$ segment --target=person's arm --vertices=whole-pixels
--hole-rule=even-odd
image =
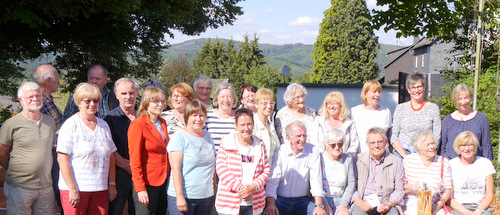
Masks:
[[[261,171],[261,172],[257,177],[253,179],[251,184],[245,185],[244,185],[239,189],[238,194],[244,199],[250,196],[254,193],[263,188],[264,186],[267,182],[269,177],[270,171],[269,163],[265,146],[263,142],[260,142],[260,147],[261,159],[259,159],[256,171]]]
[[[347,166],[347,185],[344,189],[344,192],[341,199],[340,204],[341,205],[347,208],[350,206],[350,202],[356,188],[356,180],[354,174],[354,170],[353,161],[352,157],[350,157],[346,159],[346,164],[343,165]]]
[[[176,205],[178,210],[182,212],[186,212],[188,211],[187,202],[185,199],[183,191],[183,183],[182,168],[183,156],[184,152],[180,151],[171,151],[168,156],[169,157],[169,161],[171,168],[171,175],[173,182],[176,195]]]
[[[353,155],[357,154],[358,150],[359,150],[360,144],[358,137],[356,126],[354,122],[352,122],[351,126],[347,129],[349,129],[349,137],[350,141],[349,146],[345,153],[347,153]]]
[[[266,207],[264,213],[264,215],[279,215],[279,211],[275,205],[275,198],[271,197],[267,197],[266,200]]]
[[[266,190],[266,207],[264,213],[264,215],[279,215],[279,211],[276,207],[275,204],[275,200],[277,197],[277,188],[279,184],[279,181],[282,175],[281,164],[280,165],[281,162],[279,158],[280,148],[278,148],[275,152],[273,156],[273,160],[271,166],[271,175],[265,188]]]
[[[494,155],[492,149],[491,141],[490,130],[489,122],[486,116],[484,116],[484,122],[480,123],[482,124],[481,133],[481,137],[480,139],[481,143],[480,147],[482,147],[482,157],[484,157],[490,160],[491,161],[493,161],[494,157]]]
[[[142,167],[142,154],[145,149],[145,140],[143,136],[142,124],[141,118],[138,118],[130,124],[127,136],[128,136],[129,153],[130,157],[130,163],[132,175],[132,180],[138,196],[138,201],[145,205],[149,205],[149,197],[146,189],[146,185],[144,179],[144,171]]]
[[[439,146],[438,147],[438,153],[439,155],[447,157],[446,153],[447,149],[448,139],[448,126],[450,126],[447,118],[452,116],[450,114],[443,119],[441,127],[441,142]]]
[[[79,203],[80,199],[79,192],[76,185],[71,166],[70,167],[69,156],[70,155],[59,152],[58,153],[57,160],[59,164],[61,175],[69,190],[69,202],[72,207],[76,208]]]
[[[5,145],[0,143],[0,165],[6,170],[8,169],[9,159],[9,152],[11,148],[11,146]]]
[[[219,177],[219,183],[224,185],[226,187],[231,191],[236,192],[243,186],[241,182],[241,178],[236,176],[229,168],[228,163],[232,161],[228,159],[230,159],[227,153],[223,142],[221,139],[221,144],[218,151],[216,159],[216,170],[217,174]]]
[[[280,115],[279,112],[278,113],[275,119],[275,127],[279,140],[281,144],[284,144],[284,139],[285,139],[282,128],[282,122],[281,122],[282,120]]]
[[[401,127],[401,123],[403,116],[402,110],[402,105],[404,105],[407,103],[403,103],[398,105],[394,113],[392,128],[392,132],[390,140],[392,141],[392,145],[395,150],[404,158],[406,156],[406,152],[405,151],[401,145],[399,138]]]
[[[122,157],[119,153],[115,153],[115,160],[116,166],[117,166],[126,171],[127,173],[131,174],[130,161]]]
[[[395,204],[391,205],[394,206],[401,202],[405,194],[404,183],[404,165],[402,161],[397,168],[396,171],[396,173],[394,181],[394,190],[389,196],[390,201]]]
[[[475,212],[479,212],[479,208],[485,210],[488,208],[489,208],[493,201],[494,193],[494,183],[493,174],[489,174],[491,175],[486,176],[486,195],[481,201],[479,204],[478,208]]]
[[[326,212],[324,208],[320,207],[315,207],[313,213],[313,215],[326,215]],[[323,203],[323,197],[321,196],[314,196],[315,205],[326,204],[328,203]]]
[[[117,194],[116,185],[116,175],[115,158],[115,154],[117,154],[116,150],[115,152],[111,153],[110,157],[110,161],[108,179],[108,197],[110,202],[114,200],[115,199]]]
[[[433,215],[437,214],[438,211],[443,207],[450,197],[452,192],[452,190],[450,189],[446,189],[441,196],[437,203],[432,205],[432,213]]]

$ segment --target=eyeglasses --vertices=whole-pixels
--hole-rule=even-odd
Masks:
[[[32,101],[36,99],[41,99],[42,97],[42,95],[38,95],[40,94],[36,95],[33,95],[28,97],[24,97],[22,98],[28,99]]]
[[[460,147],[474,148],[474,144],[469,143],[469,144],[460,145]]]
[[[367,143],[370,145],[382,145],[386,142],[384,141],[372,141]]]
[[[155,101],[151,100],[150,103],[158,105],[166,106],[166,102],[161,100]]]
[[[328,144],[332,149],[337,148],[335,147],[342,148],[343,147],[343,143],[335,143],[337,144],[333,143],[335,144]]]
[[[242,98],[245,100],[253,100],[255,97],[255,95],[250,95]]]
[[[273,101],[270,102],[259,102],[261,105],[266,106],[270,105],[273,106],[277,103]]]
[[[424,86],[422,85],[418,86],[411,87],[407,88],[411,91],[414,91],[418,89],[418,90],[422,90]]]
[[[293,98],[294,101],[300,101],[298,100],[302,98],[303,100],[305,97],[305,96],[303,93],[302,95],[294,97]]]
[[[94,104],[98,104],[100,100],[98,99],[83,99],[82,101],[86,104],[88,105],[91,104],[92,101]]]
[[[203,91],[210,91],[213,89],[211,88],[197,87],[198,90]]]
[[[170,96],[174,99],[180,98],[184,98],[186,96],[180,95],[175,95],[173,94]]]

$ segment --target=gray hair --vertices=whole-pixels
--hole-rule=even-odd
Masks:
[[[237,97],[235,91],[231,85],[232,84],[226,83],[221,83],[217,88],[214,94],[213,103],[213,107],[218,106],[218,96],[221,91],[227,89],[231,90],[233,98],[233,102],[232,107],[235,108],[237,104]]]
[[[197,85],[200,83],[210,83],[210,87],[213,88],[213,84],[211,80],[211,79],[206,76],[200,76],[195,79],[193,84],[193,88],[196,89]]]
[[[369,129],[367,133],[367,137],[370,134],[381,134],[383,137],[385,142],[386,141],[388,140],[386,133],[386,132],[383,128],[377,127],[373,127]],[[368,142],[368,139],[367,140]]]
[[[53,70],[48,68],[42,68],[38,71],[40,72],[36,72],[33,74],[33,78],[36,84],[41,85],[45,84],[45,80],[50,77],[51,80],[55,81],[56,79],[56,78],[55,74]]]
[[[332,128],[334,129],[330,129],[324,134],[323,141],[323,145],[325,146],[325,150],[327,146],[328,148],[328,144],[333,141],[338,141],[342,140],[343,144],[345,140],[345,134],[341,130],[337,128]]]
[[[137,93],[139,91],[140,87],[138,83],[129,78],[121,78],[117,80],[114,85],[114,91],[116,95],[116,93],[117,87],[121,84],[129,82],[129,83],[133,83],[133,85]]]
[[[413,73],[409,75],[406,79],[406,87],[408,88],[416,83],[420,81],[425,84],[424,81],[424,77],[421,73],[415,72],[417,73]]]
[[[291,123],[286,126],[285,131],[286,135],[291,136],[289,137],[293,136],[293,127],[297,126],[305,130],[306,132],[307,130],[307,129],[305,125],[305,124],[300,121],[295,121]]]
[[[283,96],[284,102],[288,105],[290,104],[293,98],[294,93],[298,90],[296,89],[301,89],[305,97],[308,93],[306,89],[303,85],[296,83],[292,83],[288,85],[286,90]]]
[[[412,142],[413,149],[418,152],[420,151],[420,143],[425,140],[428,136],[432,137],[435,144],[437,139],[432,132],[428,131],[420,131],[413,137]]]
[[[42,91],[39,85],[34,82],[23,82],[18,89],[17,93],[17,97],[20,98],[24,97],[24,95],[23,91],[28,90],[36,90],[40,92],[41,95],[42,93]]]

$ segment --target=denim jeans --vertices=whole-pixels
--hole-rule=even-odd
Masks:
[[[280,214],[297,214],[295,215],[313,214],[314,208],[315,210],[314,202],[314,198],[305,196],[301,197],[286,197],[278,196],[275,202],[275,204]]]
[[[253,215],[253,207],[251,206],[240,206],[239,212],[238,215]],[[218,215],[232,215],[230,214],[218,213]]]
[[[327,199],[328,204],[332,209],[332,210],[334,214],[336,210],[338,206],[339,206],[342,199],[342,197],[325,197],[326,201]]]
[[[213,202],[214,198],[214,196],[209,197],[204,199],[186,199],[188,210],[187,212],[180,212],[177,207],[177,198],[169,195],[167,197],[169,215],[210,215]]]

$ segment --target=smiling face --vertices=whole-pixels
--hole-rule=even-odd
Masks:
[[[469,140],[467,143],[463,144],[461,144],[458,148],[460,152],[460,156],[465,159],[469,159],[475,156],[475,146],[472,140]]]
[[[241,102],[244,106],[245,107],[251,109],[255,108],[254,98],[256,93],[253,92],[248,90],[249,89],[245,89],[242,95],[242,99]]]
[[[174,92],[170,95],[173,109],[175,109],[179,112],[184,112],[184,110],[187,104],[190,102],[187,97],[184,96],[176,90],[174,90]]]
[[[270,116],[273,113],[274,109],[275,102],[269,99],[261,99],[256,105],[258,112],[258,114],[261,114],[266,117]]]
[[[217,100],[218,108],[219,109],[224,112],[230,112],[235,101],[235,99],[231,90],[229,89],[224,89],[222,90],[221,90],[217,96],[218,96]]]
[[[437,153],[437,147],[433,137],[430,135],[428,135],[428,136],[421,140],[419,144],[420,150],[419,148],[419,153],[421,156],[425,156],[429,158],[433,158]]]
[[[199,131],[205,126],[206,116],[202,111],[198,111],[191,114],[188,118],[187,124],[186,126],[191,128],[192,130]]]
[[[119,84],[116,88],[116,96],[119,102],[121,108],[124,110],[132,108],[132,110],[135,106],[137,97],[137,90],[133,82],[127,82],[129,81]]]
[[[417,82],[407,88],[408,92],[410,95],[412,100],[419,100],[423,99],[424,95],[424,90],[425,86],[423,82],[421,81],[417,81]]]
[[[329,116],[334,116],[332,117],[338,118],[340,113],[340,109],[341,107],[339,103],[335,101],[331,101],[331,102],[326,104],[327,109]]]
[[[151,101],[150,101],[148,106],[147,111],[149,115],[159,116],[163,110],[166,106],[166,103],[165,98],[157,98]]]
[[[369,106],[377,106],[380,100],[381,95],[381,91],[377,89],[372,89],[368,91],[367,91],[365,95],[366,99],[366,104]]]
[[[209,99],[210,99],[211,89],[212,91],[211,84],[208,82],[199,82],[194,90],[196,94],[197,99],[202,100],[200,101],[205,101]]]
[[[19,98],[19,100],[24,110],[25,109],[26,109],[30,111],[37,111],[41,109],[43,105],[42,96],[42,94],[37,90],[23,90],[23,97],[21,98]]]
[[[307,139],[307,131],[303,128],[299,126],[295,125],[294,124],[292,130],[292,134],[290,137],[288,133],[286,136],[291,145],[292,151],[296,154],[300,153],[305,147]]]
[[[235,127],[237,131],[239,136],[240,136],[244,139],[249,139],[252,137],[254,122],[253,123],[253,118],[248,115],[240,115],[235,121]]]
[[[88,73],[88,83],[98,86],[99,89],[102,93],[104,90],[104,88],[107,82],[107,77],[105,73],[106,72],[101,69],[103,68],[97,67],[93,67]]]
[[[99,98],[83,98],[78,105],[80,112],[81,112],[85,115],[89,116],[93,115],[97,112],[99,104]]]
[[[290,107],[293,109],[297,109],[302,110],[305,106],[305,102],[306,102],[305,98],[305,94],[303,92],[300,88],[296,88],[298,89],[294,92],[292,99],[290,103]]]
[[[326,148],[327,152],[331,154],[334,158],[341,156],[341,154],[343,151],[343,139],[336,141],[333,140],[328,142],[328,146]]]
[[[471,97],[465,92],[460,92],[458,97],[455,103],[458,106],[458,110],[463,113],[467,113],[470,109]]]
[[[380,158],[384,155],[385,151],[385,146],[387,142],[382,134],[376,133],[369,133],[367,136],[367,143],[366,143],[368,146],[370,154],[375,158]]]

